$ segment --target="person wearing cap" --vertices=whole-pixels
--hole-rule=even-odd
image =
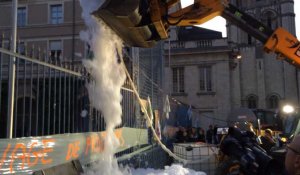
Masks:
[[[291,143],[286,146],[287,151],[285,161],[285,168],[288,174],[289,175],[300,175],[300,135],[297,135]]]

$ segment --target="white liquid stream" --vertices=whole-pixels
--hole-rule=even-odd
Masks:
[[[90,14],[94,11],[98,9],[105,0],[79,0],[82,7],[82,17],[84,20],[88,30],[80,32],[80,39],[89,44],[94,56],[94,58],[90,60],[87,59],[82,62],[95,81],[90,82],[87,86],[91,103],[95,108],[102,112],[106,123],[106,130],[107,134],[105,140],[104,151],[100,159],[99,164],[91,168],[86,174],[89,175],[153,175],[201,175],[205,174],[184,168],[180,165],[173,165],[170,167],[166,167],[165,170],[142,169],[132,170],[128,168],[120,168],[114,155],[115,150],[117,149],[119,145],[118,141],[113,132],[114,128],[120,124],[121,124],[121,119],[122,109],[120,104],[122,99],[121,93],[121,88],[125,80],[126,76],[122,67],[118,62],[118,56],[122,56],[122,47],[123,47],[121,39],[102,23],[95,20]]]

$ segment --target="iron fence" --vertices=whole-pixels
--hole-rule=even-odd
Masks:
[[[101,113],[90,106],[87,90],[85,84],[92,79],[82,66],[81,61],[73,62],[60,60],[61,53],[55,52],[48,53],[37,47],[28,47],[19,41],[17,49],[18,53],[14,53],[9,51],[10,42],[2,37],[0,41],[0,138],[8,138],[10,129],[8,124],[10,119],[9,111],[9,93],[10,69],[9,63],[14,56],[16,60],[15,65],[15,74],[16,74],[14,86],[15,87],[13,117],[13,138],[36,136],[44,136],[57,134],[87,132],[95,132],[105,130],[105,123]],[[143,100],[150,96],[153,108],[161,111],[163,97],[161,92],[162,62],[161,46],[152,50],[142,50],[140,56],[132,58],[129,50],[124,49],[125,63],[136,84]],[[123,97],[121,103],[123,112],[121,126],[136,128],[146,128],[146,123],[145,119],[142,115],[140,108],[131,86],[127,79],[121,91]],[[152,160],[157,154],[156,147],[146,153],[141,153],[135,156],[139,160],[134,163],[146,161],[152,162]],[[132,154],[141,149],[144,145],[138,145],[115,155],[118,157],[124,154]],[[158,166],[163,166],[164,162],[160,162]],[[162,152],[161,157],[166,156]],[[148,167],[153,167],[149,163]]]
[[[9,93],[10,69],[9,64],[14,56],[16,59],[15,64],[16,70],[14,99],[13,132],[13,138],[19,137],[40,136],[58,134],[97,131],[101,131],[105,129],[105,123],[100,111],[91,108],[88,97],[88,93],[84,85],[89,81],[88,74],[82,66],[81,61],[74,62],[66,61],[61,61],[59,53],[52,53],[47,54],[47,52],[35,47],[27,48],[19,42],[17,49],[18,53],[14,53],[9,51],[10,42],[2,37],[0,40],[0,123],[2,127],[0,129],[0,138],[7,138],[10,129],[8,124],[10,117],[8,111],[10,109],[9,100]],[[122,103],[123,111],[123,122],[122,126],[133,127],[138,127],[134,119],[135,99],[127,80],[122,90],[123,99]],[[26,50],[30,50],[27,54]]]

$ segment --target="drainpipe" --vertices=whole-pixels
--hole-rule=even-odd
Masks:
[[[15,85],[15,81],[16,67],[15,63],[16,61],[16,57],[14,56],[12,56],[9,62],[9,84],[8,97],[9,95],[8,103],[8,107],[7,126],[7,136],[5,137],[12,139],[13,133],[13,129],[14,109],[14,105]],[[17,0],[13,0],[12,3],[12,36],[11,47],[11,51],[15,53],[16,51],[16,46],[17,26],[17,12],[18,2]]]

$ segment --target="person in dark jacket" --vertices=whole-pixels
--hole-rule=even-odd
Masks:
[[[190,130],[190,132],[188,132],[189,134],[188,138],[189,137],[188,139],[190,139],[187,141],[192,142],[196,142],[198,137],[197,133],[197,129],[194,127],[193,126]]]
[[[207,143],[212,144],[213,140],[213,136],[214,132],[212,125],[209,125],[209,128],[206,132],[206,137]]]
[[[179,131],[177,132],[176,139],[176,143],[183,143],[188,142],[188,135],[186,129],[183,127],[179,127]]]
[[[219,142],[217,133],[218,125],[214,125],[213,132],[214,130],[213,134],[213,138],[214,144],[218,144]]]
[[[204,129],[200,128],[198,130],[198,136],[197,141],[200,142],[204,142],[205,143],[206,142],[205,137],[205,133]]]

